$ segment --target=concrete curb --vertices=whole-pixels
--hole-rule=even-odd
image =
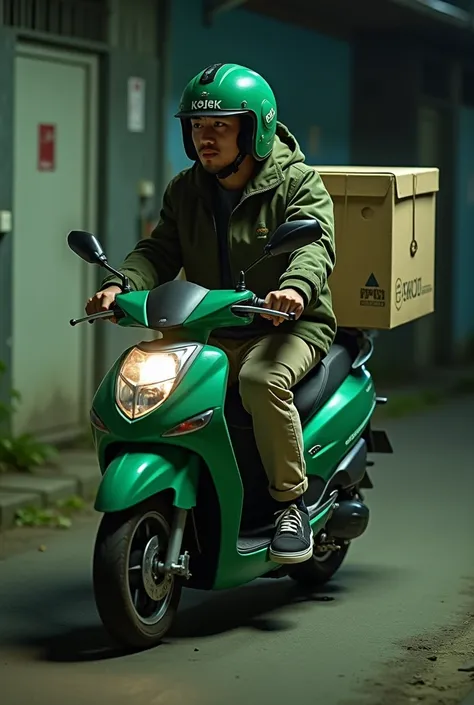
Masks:
[[[15,522],[17,511],[28,507],[45,508],[54,506],[57,501],[76,495],[88,501],[93,499],[97,491],[100,479],[100,473],[95,452],[91,451],[63,451],[60,455],[58,467],[47,468],[39,474],[30,474],[14,473],[0,474],[0,532],[13,527]]]

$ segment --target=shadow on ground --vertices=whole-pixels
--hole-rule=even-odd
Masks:
[[[205,638],[243,628],[269,632],[282,632],[298,627],[298,605],[312,603],[319,609],[336,609],[341,599],[350,599],[351,593],[376,589],[384,589],[384,585],[403,578],[400,570],[393,566],[347,566],[338,577],[320,589],[308,591],[302,588],[289,579],[275,580],[260,580],[240,588],[216,593],[192,591],[185,591],[175,623],[158,648],[163,648],[180,640]],[[59,615],[67,611],[74,615],[75,607],[82,605],[87,607],[87,618],[79,625],[61,626],[49,611],[50,620],[39,630],[42,635],[37,637],[24,632],[22,636],[12,639],[10,645],[38,649],[36,659],[55,662],[85,662],[119,658],[130,655],[133,651],[117,648],[101,624],[95,610],[90,584],[86,584],[57,595],[48,595],[45,601],[48,605],[55,605]],[[295,606],[294,620],[288,618],[288,611],[282,616],[277,612],[289,606]],[[43,606],[43,621],[48,614]]]

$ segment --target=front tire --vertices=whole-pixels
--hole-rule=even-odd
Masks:
[[[171,626],[179,603],[183,583],[174,576],[157,574],[156,563],[165,559],[170,533],[172,507],[165,502],[164,498],[158,497],[129,511],[104,515],[100,524],[95,545],[93,564],[93,582],[95,598],[98,611],[105,628],[115,641],[128,648],[148,648],[159,643]]]

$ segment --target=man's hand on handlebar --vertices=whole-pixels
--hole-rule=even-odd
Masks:
[[[87,314],[90,315],[109,310],[114,304],[116,296],[122,292],[121,287],[113,285],[98,292],[88,300],[85,309]],[[115,317],[111,317],[104,320],[106,320],[116,324],[117,320]]]
[[[296,321],[300,317],[304,310],[304,301],[301,295],[296,291],[290,288],[286,289],[273,291],[268,294],[265,299],[265,307],[269,309],[280,311],[287,313],[294,313]],[[284,322],[285,319],[262,313],[261,316],[268,320],[272,320],[274,325],[277,326]]]

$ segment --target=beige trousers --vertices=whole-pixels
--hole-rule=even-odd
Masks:
[[[321,351],[294,334],[276,333],[244,341],[212,337],[208,342],[226,353],[230,364],[229,385],[238,382],[244,408],[251,415],[258,450],[268,478],[270,495],[277,501],[291,501],[305,492],[308,486],[303,450],[303,439],[301,422],[293,401],[293,394],[291,390],[320,359]]]

